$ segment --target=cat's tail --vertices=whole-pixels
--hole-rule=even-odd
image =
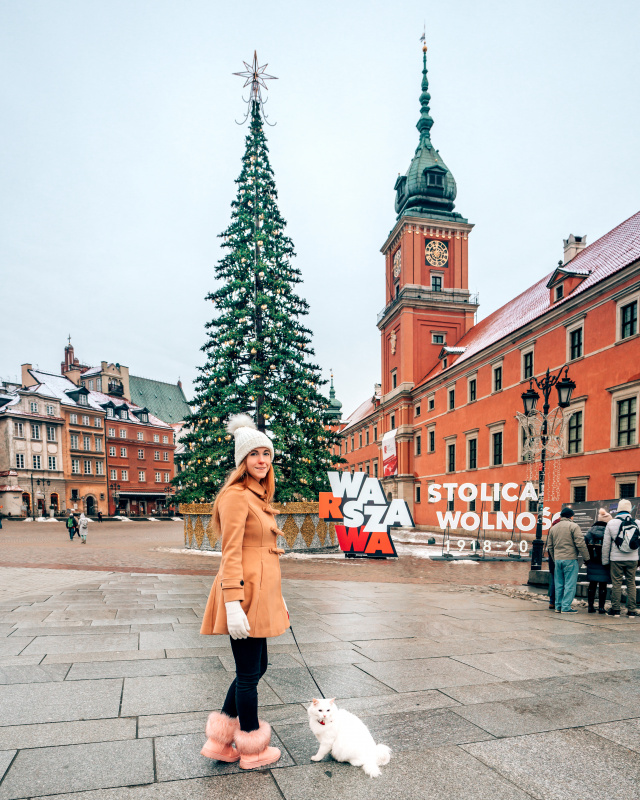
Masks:
[[[383,744],[377,744],[376,747],[376,760],[377,764],[381,766],[388,764],[390,760],[391,750],[389,747]]]

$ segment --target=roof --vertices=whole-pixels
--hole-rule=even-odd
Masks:
[[[346,419],[344,428],[340,431],[341,433],[353,426],[367,417],[375,411],[374,398],[370,398],[363,403]]]
[[[551,309],[559,306],[619,271],[640,258],[640,211],[577,254],[570,263],[572,270],[586,275],[585,279],[571,292],[561,300],[552,303],[547,284],[555,269],[521,294],[478,323],[458,341],[456,346],[466,348],[451,366],[457,366],[491,345],[542,316]],[[438,363],[417,385],[422,385],[434,376],[445,374],[447,370],[442,370]]]
[[[129,380],[129,385],[132,402],[149,409],[154,415],[170,424],[174,424],[183,421],[191,412],[190,408],[182,388],[179,384],[168,383],[130,375]]]

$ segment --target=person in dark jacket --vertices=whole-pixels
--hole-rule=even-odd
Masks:
[[[613,518],[605,509],[601,508],[598,513],[598,519],[586,534],[585,539],[590,555],[590,559],[586,564],[588,584],[588,613],[596,613],[595,604],[596,589],[598,590],[599,614],[606,614],[605,605],[607,593],[607,585],[610,581],[610,570],[609,565],[602,565],[602,546],[606,525]]]
[[[547,551],[549,570],[549,582],[548,587],[549,609],[555,609],[555,583],[554,579],[555,565],[553,558],[547,549]],[[551,527],[557,523],[560,519],[560,514],[558,511],[553,517]]]

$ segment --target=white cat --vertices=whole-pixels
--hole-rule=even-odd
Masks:
[[[310,727],[319,742],[318,752],[311,759],[318,762],[330,752],[335,760],[362,767],[365,773],[371,777],[376,777],[381,774],[379,766],[389,763],[391,751],[388,746],[381,744],[376,745],[372,736],[365,724],[357,717],[345,709],[338,709],[333,699],[314,699],[308,709]]]

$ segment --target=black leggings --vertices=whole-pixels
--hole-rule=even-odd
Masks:
[[[590,581],[588,587],[588,606],[593,608],[596,594],[596,586],[598,589],[599,607],[604,608],[607,594],[607,581],[602,582]]]
[[[250,638],[244,639],[230,639],[236,666],[236,677],[230,685],[222,710],[227,716],[239,718],[241,730],[248,732],[257,730],[259,726],[258,715],[258,694],[257,690],[258,682],[265,673],[268,665],[267,643],[265,638]]]

